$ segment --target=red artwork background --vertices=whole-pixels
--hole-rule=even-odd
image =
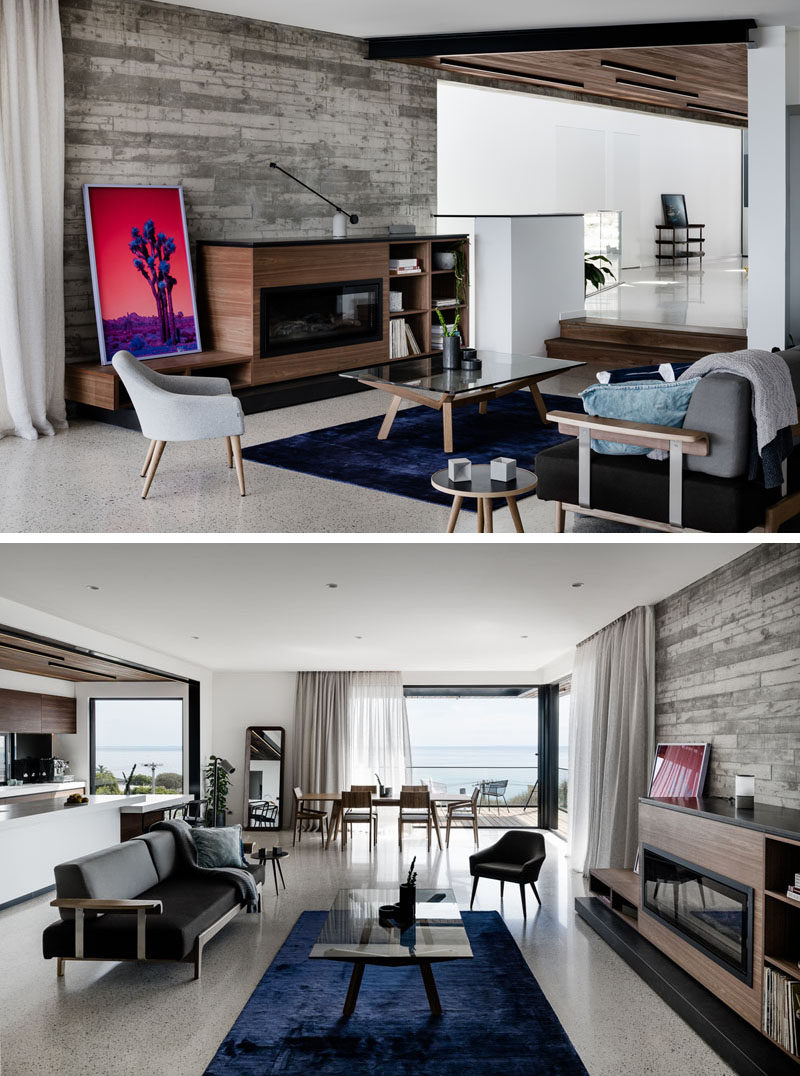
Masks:
[[[105,352],[104,361],[109,361],[116,350],[127,349],[139,358],[199,350],[191,271],[179,188],[137,187],[90,187],[86,190],[91,221],[96,287],[95,299],[102,321]],[[175,240],[175,251],[169,255],[170,273],[175,280],[171,293],[180,339],[165,345],[157,333],[157,312],[150,286],[144,277],[134,266],[135,254],[130,249],[133,227],[142,230],[147,220],[153,220],[156,230]]]

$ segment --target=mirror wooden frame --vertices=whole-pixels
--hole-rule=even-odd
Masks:
[[[242,826],[243,831],[258,832],[277,832],[283,828],[284,800],[284,771],[286,751],[286,729],[281,726],[271,726],[259,725],[246,728],[244,765],[243,822]],[[276,825],[266,827],[250,826],[250,803],[249,788],[252,734],[257,732],[264,733],[277,732],[281,734],[281,749],[279,783],[278,813]]]

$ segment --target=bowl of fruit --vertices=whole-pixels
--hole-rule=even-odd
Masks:
[[[87,796],[81,794],[81,793],[76,792],[69,795],[66,799],[64,805],[66,807],[72,807],[89,804],[89,800]]]

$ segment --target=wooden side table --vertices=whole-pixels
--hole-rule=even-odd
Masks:
[[[470,481],[453,483],[450,479],[446,468],[436,471],[430,481],[435,489],[453,496],[453,502],[446,533],[453,533],[465,497],[477,499],[477,532],[482,533],[493,533],[492,511],[494,499],[506,499],[517,533],[524,532],[516,502],[519,496],[536,488],[538,479],[532,471],[518,466],[515,479],[509,482],[502,482],[490,479],[490,464],[472,465],[472,476]]]

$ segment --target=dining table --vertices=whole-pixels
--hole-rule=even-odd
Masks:
[[[325,847],[329,847],[332,835],[341,814],[341,792],[318,792],[310,791],[297,795],[297,803],[306,802],[328,803],[332,804],[332,810]],[[469,803],[470,796],[465,793],[461,794],[437,793],[432,792],[430,796],[433,824],[439,849],[443,849],[437,810],[438,806],[445,807],[453,803]],[[400,804],[400,796],[383,797],[375,795],[372,800],[373,807],[380,808],[390,807],[399,808]]]

